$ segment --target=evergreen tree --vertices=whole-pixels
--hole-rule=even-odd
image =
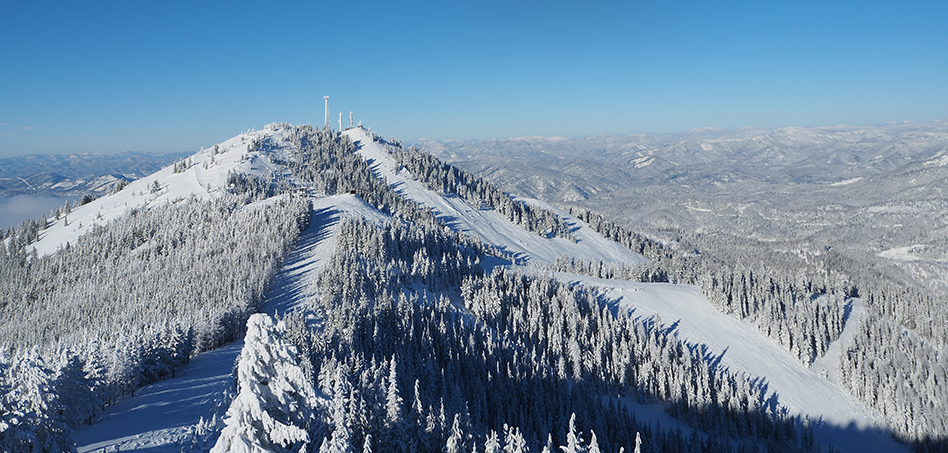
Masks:
[[[296,361],[296,349],[281,338],[286,326],[281,322],[276,324],[268,315],[259,314],[249,317],[244,347],[241,352],[237,368],[238,393],[227,412],[226,425],[212,452],[219,453],[234,451],[257,451],[296,452],[305,448],[310,441],[310,430],[315,419],[313,409],[317,404],[316,393]]]

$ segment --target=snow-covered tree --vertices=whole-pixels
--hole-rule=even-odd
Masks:
[[[570,419],[566,445],[559,448],[565,453],[586,453],[587,449],[581,435],[576,429],[576,415],[572,414]]]
[[[224,428],[212,452],[296,452],[306,448],[310,441],[310,430],[315,419],[313,409],[317,404],[317,397],[311,383],[306,380],[303,371],[296,361],[296,349],[283,340],[284,324],[274,322],[272,318],[264,314],[255,314],[248,319],[244,346],[241,352],[237,368],[238,394],[228,410]]]
[[[9,365],[4,364],[5,359],[0,356],[0,451],[49,452],[69,451],[73,446],[70,438],[71,430],[62,418],[62,407],[53,385],[53,378],[35,348],[14,356]]]

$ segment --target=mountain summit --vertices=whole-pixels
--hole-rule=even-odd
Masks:
[[[0,345],[12,354],[0,356],[0,444],[8,451],[55,450],[248,451],[635,451],[639,449],[686,451],[810,451],[831,446],[846,451],[905,451],[889,434],[888,422],[852,394],[845,380],[854,370],[833,366],[860,341],[858,326],[869,310],[839,275],[805,273],[789,278],[759,269],[735,297],[735,275],[683,242],[629,231],[592,212],[559,208],[541,201],[515,197],[422,151],[358,127],[342,131],[274,123],[259,131],[249,131],[57,216],[46,225],[25,226],[4,237]]]

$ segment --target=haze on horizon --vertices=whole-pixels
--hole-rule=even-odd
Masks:
[[[0,158],[25,154],[135,151],[157,153],[196,150],[273,121],[323,124],[323,95],[330,95],[330,119],[335,128],[340,110],[384,134],[410,141],[420,139],[487,139],[518,136],[584,136],[600,134],[667,133],[705,127],[719,128],[856,125],[948,119],[948,59],[947,4],[932,2],[893,3],[887,2],[738,2],[722,5],[699,2],[605,2],[591,6],[562,2],[391,3],[372,2],[310,4],[302,2],[277,6],[251,2],[42,4],[17,2],[6,5],[0,20],[0,62]]]

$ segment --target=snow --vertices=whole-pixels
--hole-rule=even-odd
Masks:
[[[225,392],[233,388],[233,366],[243,346],[242,340],[221,348],[195,356],[189,365],[179,369],[176,378],[161,381],[142,388],[135,395],[112,406],[90,426],[81,428],[75,436],[79,452],[148,450],[155,453],[189,451],[193,434],[201,429],[202,421],[221,419],[230,401]],[[313,199],[314,209],[310,225],[301,235],[295,251],[291,252],[277,276],[263,311],[270,314],[281,313],[302,308],[308,299],[317,295],[316,278],[335,247],[335,230],[343,218],[360,217],[379,223],[388,218],[353,194]]]
[[[225,425],[211,453],[266,451],[293,451],[310,443],[309,435],[303,427],[315,419],[313,409],[317,407],[318,399],[314,388],[297,362],[295,348],[283,339],[285,325],[282,321],[276,322],[271,316],[257,313],[249,317],[247,324],[247,331],[237,367],[238,393],[227,411]]]
[[[234,361],[244,342],[239,341],[213,351],[195,356],[188,365],[179,369],[175,378],[161,381],[139,389],[134,397],[127,398],[110,407],[93,425],[79,429],[75,436],[79,453],[99,451],[126,451],[148,449],[155,452],[177,452],[185,445],[189,451],[191,440],[202,418],[209,420],[223,415],[229,402],[225,392],[233,385],[232,372]]]
[[[930,166],[943,167],[948,166],[948,155],[945,150],[940,151],[929,160],[922,164],[927,167]]]
[[[880,430],[862,431],[879,423],[872,413],[835,382],[835,363],[841,350],[850,342],[863,311],[861,301],[854,300],[842,337],[831,345],[828,355],[808,369],[749,324],[717,312],[695,286],[639,283],[556,273],[560,280],[602,288],[606,297],[643,318],[655,317],[689,343],[703,344],[723,367],[766,379],[769,393],[792,413],[809,414],[811,420],[822,418],[824,423],[816,428],[816,442],[842,447],[844,451],[906,451]],[[192,358],[191,364],[178,370],[178,376],[140,389],[136,395],[109,408],[94,425],[82,429],[75,435],[80,452],[146,449],[156,452],[189,451],[193,435],[212,419],[219,420],[226,407],[222,407],[233,384],[232,367],[243,343],[239,342]],[[538,200],[520,200],[555,211],[573,226],[577,243],[558,238],[546,239],[510,223],[495,211],[474,208],[456,196],[435,194],[398,167],[381,144],[373,142],[367,130],[356,128],[344,132],[359,146],[358,151],[377,175],[407,197],[431,208],[447,225],[514,254],[523,263],[550,264],[563,255],[585,260],[632,264],[645,262],[645,258],[599,235],[580,220]],[[69,226],[61,220],[45,231],[35,246],[39,254],[49,254],[86,231],[95,223],[101,224],[115,218],[131,207],[148,207],[192,196],[207,200],[221,195],[228,171],[261,173],[279,170],[265,156],[247,151],[252,141],[268,134],[279,141],[279,128],[239,135],[221,144],[217,156],[208,151],[195,154],[191,168],[175,175],[172,166],[133,183],[117,194],[103,197],[69,213]],[[335,230],[342,219],[356,216],[383,223],[388,217],[354,195],[314,198],[313,219],[276,277],[263,311],[272,313],[303,309],[310,298],[317,297],[316,278],[335,247]],[[670,427],[668,416],[656,406],[635,406],[636,413]],[[148,187],[157,179],[162,191],[152,195]]]
[[[686,208],[687,209],[691,211],[704,212],[713,212],[713,210],[705,208],[701,208],[689,206],[685,206]]]
[[[850,299],[846,315],[844,328],[837,340],[830,344],[828,349],[824,356],[814,361],[810,368],[826,378],[830,381],[838,384],[837,371],[837,365],[839,361],[840,354],[851,345],[856,334],[858,326],[865,313],[865,308],[862,298]]]
[[[606,296],[643,318],[657,317],[665,325],[672,326],[678,337],[691,343],[705,345],[725,368],[766,379],[769,393],[793,414],[809,415],[810,419],[824,421],[815,430],[816,441],[824,445],[830,443],[844,451],[905,451],[904,447],[880,430],[862,431],[882,425],[879,420],[822,369],[806,367],[750,324],[719,313],[695,286],[656,284],[599,279],[557,272],[558,279],[606,289]],[[430,208],[451,228],[478,237],[485,242],[511,252],[528,263],[548,264],[564,254],[582,260],[632,264],[645,262],[643,257],[614,242],[607,240],[579,220],[548,204],[532,199],[519,199],[552,210],[579,228],[573,233],[578,239],[577,244],[561,239],[545,239],[514,225],[494,211],[473,208],[456,196],[446,196],[430,191],[423,183],[413,180],[409,172],[399,168],[392,156],[363,129],[351,129],[345,132],[357,145],[360,153],[376,174],[405,196]],[[835,377],[835,365],[839,352],[851,340],[862,311],[862,303],[856,302],[853,308],[842,337],[831,345],[831,355],[819,365],[826,368],[831,362]],[[667,418],[655,407],[636,407],[665,426]]]
[[[645,156],[633,160],[629,162],[636,168],[642,168],[647,166],[651,164],[655,161],[655,158],[651,156]]]
[[[45,256],[74,241],[97,225],[103,225],[121,216],[131,209],[162,205],[193,197],[204,201],[223,196],[228,173],[232,171],[260,175],[270,171],[283,172],[282,168],[272,163],[261,152],[249,151],[253,140],[269,135],[278,141],[283,137],[280,128],[269,127],[265,130],[243,133],[217,145],[218,153],[214,154],[213,148],[196,153],[191,157],[192,165],[182,173],[174,173],[174,166],[168,166],[149,176],[134,181],[117,193],[100,197],[87,204],[76,207],[61,220],[52,219],[51,225],[40,233],[40,238],[33,246],[39,256]],[[157,180],[161,190],[152,193],[151,186]]]
[[[335,232],[340,221],[346,218],[362,218],[379,223],[383,222],[390,217],[373,208],[355,195],[338,195],[330,197],[317,198],[313,200],[313,216],[308,229],[302,233],[298,241],[296,250],[287,257],[281,271],[276,277],[266,307],[269,312],[284,313],[294,310],[305,308],[306,301],[318,296],[318,289],[316,283],[318,275],[326,261],[331,255],[336,245]]]
[[[645,258],[614,242],[607,240],[578,219],[548,205],[543,206],[556,212],[577,230],[572,233],[577,239],[576,243],[560,238],[544,238],[513,224],[500,214],[492,210],[479,209],[471,206],[461,198],[451,195],[442,195],[429,190],[424,183],[413,180],[411,174],[405,169],[398,170],[398,166],[393,157],[385,150],[383,145],[373,141],[368,131],[360,127],[343,132],[357,145],[359,154],[369,163],[376,176],[383,178],[397,191],[412,200],[432,209],[437,216],[452,229],[475,237],[504,250],[529,263],[552,264],[563,255],[591,262],[601,260],[608,264],[617,263],[645,263]],[[537,200],[523,200],[535,204],[541,204]]]
[[[894,248],[878,253],[877,256],[889,259],[903,261],[919,261],[921,258],[914,254],[920,252],[925,248],[925,244],[913,244],[915,245]]]
[[[858,177],[854,178],[842,181],[831,183],[830,186],[843,186],[852,184],[860,181],[864,178],[862,177]]]
[[[878,430],[863,432],[854,437],[851,431],[876,427],[882,425],[866,408],[839,385],[823,377],[820,370],[807,368],[750,324],[720,313],[710,304],[697,287],[685,285],[634,282],[601,279],[557,272],[558,279],[604,289],[607,300],[616,300],[620,307],[632,310],[633,314],[644,319],[655,317],[658,322],[673,329],[678,337],[691,343],[704,345],[719,364],[727,369],[766,379],[769,394],[793,414],[808,415],[812,421],[822,418],[824,423],[815,429],[816,442],[823,444],[831,443],[845,451],[878,452],[905,451],[905,448]],[[838,353],[843,343],[851,340],[862,311],[853,310],[842,339],[832,345]]]

